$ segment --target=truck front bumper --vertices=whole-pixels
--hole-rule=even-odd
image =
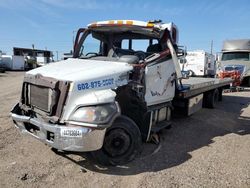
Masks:
[[[23,134],[27,134],[32,136],[37,139],[52,147],[60,150],[71,151],[79,151],[83,152],[86,151],[94,151],[99,149],[102,147],[106,130],[106,128],[102,129],[95,129],[81,126],[69,125],[65,126],[65,125],[54,124],[45,122],[43,120],[19,114],[20,110],[19,103],[11,110],[11,116],[15,125]],[[69,131],[73,131],[79,133],[81,133],[75,136],[68,135],[66,136],[62,134],[64,130]]]

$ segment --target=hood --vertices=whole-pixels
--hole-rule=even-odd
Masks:
[[[105,77],[111,75],[119,75],[126,72],[130,71],[134,68],[133,67],[127,63],[122,62],[106,61],[95,60],[87,59],[77,59],[69,58],[69,59],[62,61],[57,62],[55,63],[51,63],[45,66],[37,68],[27,72],[27,74],[29,74],[34,75],[39,74],[45,77],[49,77],[54,78],[60,80],[73,81],[86,80],[90,80],[99,77]]]

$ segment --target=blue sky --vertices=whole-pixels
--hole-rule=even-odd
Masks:
[[[84,27],[89,23],[94,21],[116,19],[130,19],[146,21],[156,19],[160,19],[166,22],[173,22],[178,26],[179,32],[179,44],[187,46],[188,50],[202,49],[210,52],[210,44],[212,39],[214,44],[214,51],[220,51],[223,41],[229,39],[250,38],[250,0],[244,0],[171,0],[136,0],[119,1],[117,0],[103,0],[99,1],[95,0],[0,0],[0,50],[12,55],[12,47],[14,46],[31,48],[32,44],[37,48],[42,49],[46,48],[54,52],[58,51],[60,55],[65,52],[69,52],[72,47],[73,34],[79,27]]]

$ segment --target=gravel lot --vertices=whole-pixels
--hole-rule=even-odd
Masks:
[[[47,146],[28,136],[21,135],[14,126],[9,116],[10,109],[19,100],[22,81],[24,72],[8,72],[4,74],[0,73],[0,187],[117,187],[210,187],[250,187],[250,87],[241,92],[224,94],[223,102],[215,109],[203,109],[190,117],[174,119],[172,129],[162,131],[160,135],[161,143],[159,146],[152,144],[144,144],[143,149],[143,153],[135,160],[125,166],[108,168],[104,167],[100,167],[80,153],[70,154],[69,153],[57,155]]]

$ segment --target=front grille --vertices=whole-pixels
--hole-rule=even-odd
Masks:
[[[40,86],[38,86],[30,84],[29,87],[29,96],[30,102],[29,100],[30,105],[44,111],[49,113],[51,108],[52,100],[52,89]]]
[[[21,102],[22,109],[27,113],[31,113],[36,112],[33,114],[37,113],[41,115],[45,115],[46,117],[50,117],[53,122],[54,122],[58,121],[62,113],[63,109],[67,96],[69,90],[70,82],[66,81],[59,81],[55,79],[47,77],[44,77],[38,74],[39,75],[31,75],[27,74],[25,75],[23,84]]]
[[[229,65],[225,66],[225,71],[239,71],[242,76],[243,71],[244,73],[245,66],[243,65]]]

